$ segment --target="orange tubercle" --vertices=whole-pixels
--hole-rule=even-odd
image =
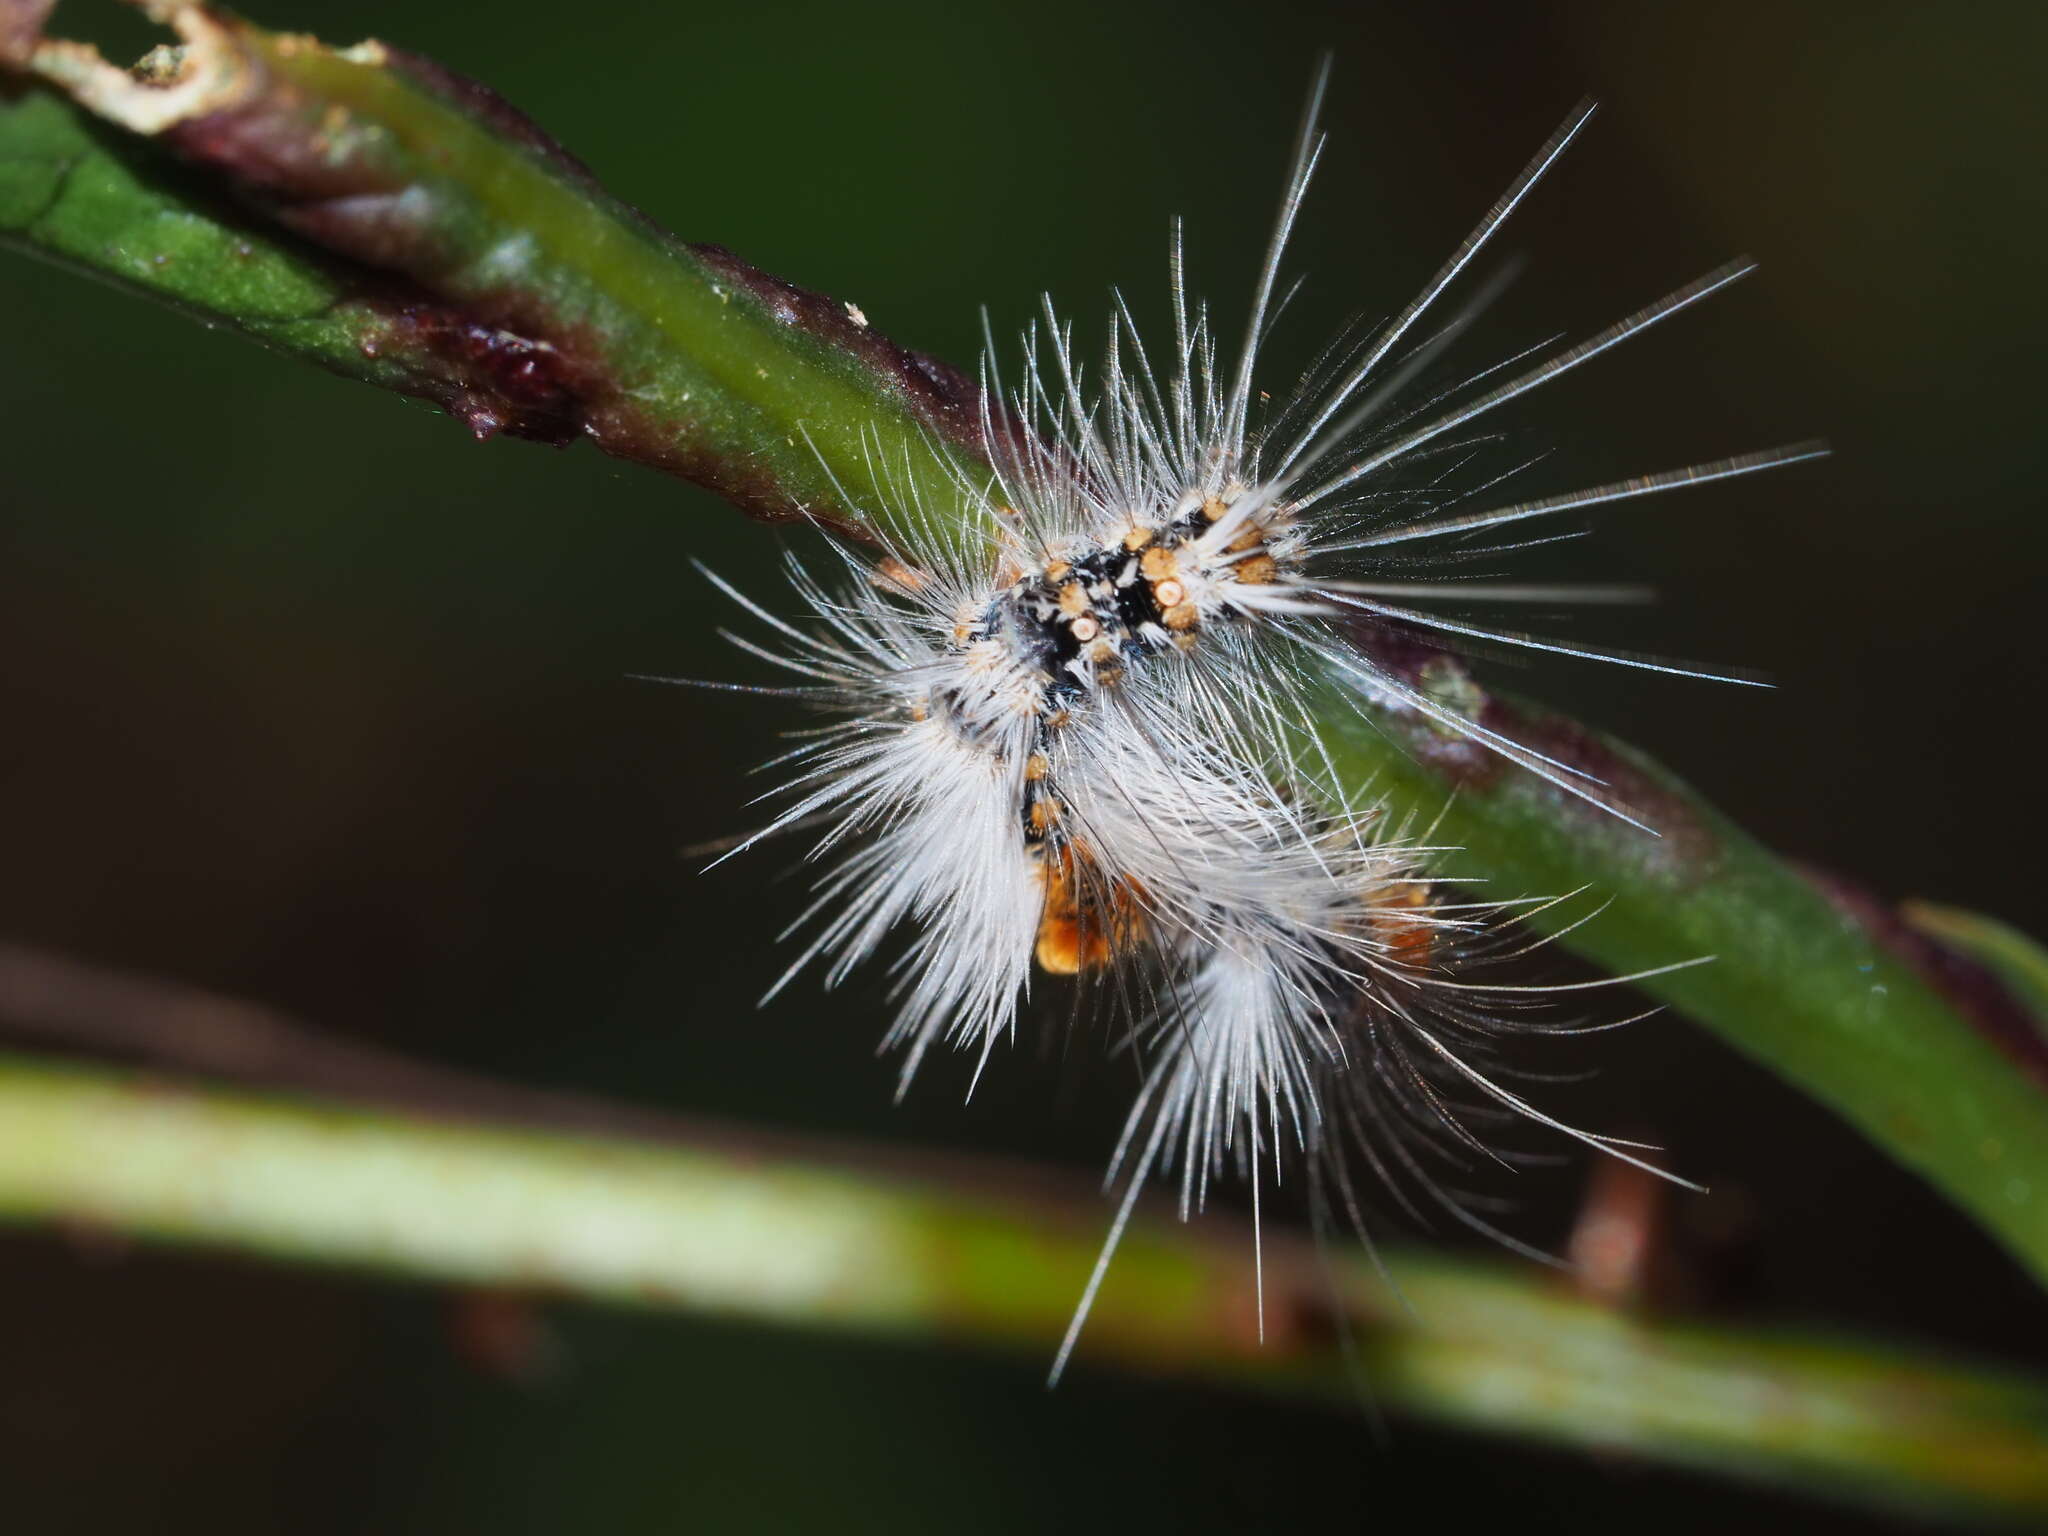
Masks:
[[[1428,886],[1420,882],[1399,886],[1372,910],[1369,920],[1374,936],[1386,950],[1389,958],[1415,968],[1426,968],[1432,963],[1438,926],[1429,917],[1432,898]]]
[[[1103,968],[1142,935],[1144,922],[1138,903],[1140,892],[1133,882],[1105,878],[1084,845],[1066,843],[1045,850],[1040,872],[1046,893],[1034,953],[1040,969],[1054,975],[1074,975]]]
[[[1271,584],[1277,578],[1277,561],[1269,554],[1261,553],[1239,562],[1235,568],[1235,580],[1245,584]]]

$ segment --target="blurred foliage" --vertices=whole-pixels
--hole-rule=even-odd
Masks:
[[[560,1363],[536,1305],[541,1296],[866,1336],[1047,1359],[1100,1252],[1084,1182],[1012,1162],[903,1170],[834,1144],[767,1144],[743,1131],[591,1135],[347,1105],[322,1096],[253,1095],[101,1068],[67,1069],[0,1055],[0,1221],[86,1220],[101,1232],[464,1287],[451,1306],[451,1341],[474,1365],[532,1385]],[[1571,1285],[1525,1261],[1314,1245],[1268,1229],[1255,1280],[1250,1231],[1193,1231],[1163,1201],[1134,1220],[1091,1312],[1074,1373],[1106,1368],[1351,1403],[1363,1382],[1388,1409],[1444,1426],[1699,1470],[1853,1505],[1991,1522],[2048,1516],[2048,1381],[1841,1334],[1700,1324],[1633,1303],[1620,1283]],[[1624,1222],[1612,1205],[1593,1227]]]
[[[695,13],[508,0],[490,10],[275,0],[257,18],[338,39],[379,34],[482,78],[565,136],[618,193],[687,237],[722,241],[773,272],[849,297],[904,343],[970,360],[984,301],[1000,334],[1027,318],[1039,287],[1086,313],[1114,280],[1157,317],[1167,217],[1186,212],[1200,285],[1229,313],[1252,268],[1312,54],[1336,47],[1335,145],[1302,231],[1310,278],[1283,341],[1305,363],[1337,317],[1397,304],[1582,90],[1609,108],[1516,232],[1531,265],[1489,322],[1505,347],[1591,326],[1737,249],[1765,263],[1745,289],[1517,415],[1582,480],[1812,431],[1837,447],[1826,472],[1611,516],[1568,556],[1586,577],[1653,580],[1663,605],[1585,623],[1582,637],[1767,669],[1771,698],[1548,663],[1515,685],[1652,749],[1768,843],[1881,886],[2044,927],[2013,708],[2033,696],[2044,442],[2030,416],[2043,319],[2031,252],[2045,225],[2037,7],[1983,5],[1967,27],[1923,7],[1373,6],[777,4]],[[678,847],[746,826],[747,771],[786,722],[772,705],[650,688],[626,674],[743,675],[711,631],[728,617],[688,559],[770,591],[776,541],[695,491],[584,452],[470,443],[458,427],[28,263],[9,263],[0,336],[0,615],[5,932],[208,983],[488,1070],[818,1129],[1100,1162],[1117,1098],[1059,1062],[996,1074],[967,1112],[943,1069],[900,1111],[874,1058],[878,985],[751,1010],[800,889],[771,851],[700,878]],[[1028,1370],[663,1321],[565,1316],[562,1374],[531,1392],[481,1378],[453,1358],[435,1301],[187,1258],[95,1268],[42,1243],[6,1240],[0,1459],[27,1529],[389,1530],[618,1528],[931,1529],[1157,1524],[1207,1530],[1501,1516],[1530,1531],[1638,1521],[1697,1531],[1788,1513],[1760,1499],[1476,1446],[1401,1426],[1378,1452],[1366,1423],[1202,1392],[1078,1378],[1049,1399]],[[1565,1092],[1573,1114],[1662,1141],[1715,1195],[1685,1206],[1704,1299],[1752,1315],[1836,1319],[2042,1362],[2037,1299],[1977,1234],[1825,1116],[1673,1020],[1600,1043],[1600,1080]],[[1532,1177],[1517,1232],[1550,1241],[1571,1194],[1571,1175]],[[2016,826],[1986,822],[2008,775],[2022,776]]]

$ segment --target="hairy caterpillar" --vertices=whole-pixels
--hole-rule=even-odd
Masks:
[[[1431,606],[1560,599],[1573,589],[1417,577],[1418,551],[1449,548],[1457,562],[1508,550],[1497,532],[1536,518],[1765,470],[1823,452],[1806,443],[1534,499],[1485,501],[1508,474],[1453,491],[1445,485],[1489,439],[1480,418],[1727,286],[1751,268],[1721,267],[1576,344],[1415,397],[1423,377],[1476,305],[1423,339],[1419,327],[1592,116],[1588,103],[1563,124],[1414,300],[1378,328],[1342,341],[1255,426],[1259,348],[1278,309],[1281,260],[1322,148],[1317,78],[1238,355],[1225,366],[1206,310],[1188,301],[1178,228],[1172,245],[1172,347],[1158,367],[1120,298],[1099,377],[1089,382],[1054,311],[1026,337],[1021,382],[1005,392],[992,343],[984,360],[984,435],[996,448],[992,479],[956,487],[979,516],[948,524],[915,506],[884,556],[835,545],[843,569],[823,578],[793,558],[789,570],[810,622],[789,624],[723,584],[772,634],[737,644],[798,679],[786,689],[829,717],[782,760],[788,803],[758,836],[824,822],[813,856],[829,860],[799,927],[810,937],[776,988],[814,964],[836,984],[902,926],[913,933],[895,971],[896,1016],[885,1043],[902,1052],[904,1087],[937,1042],[976,1052],[976,1076],[1015,1027],[1036,972],[1073,978],[1108,1001],[1146,1065],[1110,1175],[1125,1182],[1122,1206],[1073,1325],[1077,1331],[1141,1185],[1163,1173],[1191,1211],[1222,1173],[1240,1171],[1253,1190],[1295,1160],[1354,1214],[1353,1167],[1417,1188],[1476,1226],[1423,1165],[1428,1144],[1483,1151],[1470,1106],[1534,1120],[1626,1159],[1625,1145],[1554,1121],[1503,1084],[1493,1046],[1534,992],[1469,979],[1494,942],[1498,910],[1448,902],[1430,882],[1437,848],[1345,789],[1317,744],[1317,711],[1348,697],[1415,712],[1627,820],[1634,816],[1578,771],[1495,732],[1375,659],[1365,627],[1397,625],[1451,649],[1487,641],[1706,677],[1645,657],[1561,645]]]

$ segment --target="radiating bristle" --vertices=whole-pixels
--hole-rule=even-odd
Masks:
[[[1425,579],[1430,549],[1469,555],[1473,539],[1516,522],[1775,469],[1822,452],[1809,443],[1466,512],[1526,462],[1459,491],[1451,481],[1491,440],[1460,430],[1736,281],[1749,266],[1729,265],[1534,365],[1518,355],[1417,401],[1409,394],[1481,307],[1416,345],[1412,336],[1592,116],[1578,107],[1419,294],[1376,333],[1332,349],[1257,432],[1250,426],[1262,343],[1282,307],[1281,261],[1322,147],[1317,76],[1240,352],[1222,372],[1207,309],[1189,298],[1178,226],[1171,249],[1172,336],[1159,363],[1119,297],[1101,370],[1091,381],[1051,305],[1023,338],[1023,369],[1005,396],[994,346],[983,363],[991,478],[955,487],[978,515],[947,521],[917,503],[888,443],[869,444],[870,468],[905,498],[871,523],[909,530],[883,556],[839,547],[846,571],[829,583],[790,563],[810,622],[792,626],[732,593],[772,633],[772,645],[740,644],[781,669],[828,721],[784,758],[784,808],[765,832],[823,825],[808,942],[784,978],[816,963],[835,984],[901,927],[913,934],[896,965],[894,1027],[906,1087],[936,1042],[973,1053],[978,1073],[1016,1028],[1034,968],[1091,989],[1119,1012],[1146,1065],[1111,1172],[1124,1186],[1104,1265],[1146,1181],[1162,1177],[1191,1213],[1220,1178],[1275,1181],[1306,1164],[1316,1187],[1356,1216],[1363,1173],[1417,1211],[1435,1209],[1491,1232],[1441,1176],[1492,1157],[1493,1120],[1523,1118],[1628,1159],[1617,1143],[1556,1122],[1509,1085],[1498,1047],[1544,994],[1512,980],[1477,980],[1508,908],[1448,903],[1431,883],[1443,853],[1346,791],[1321,748],[1315,709],[1331,685],[1427,718],[1622,818],[1635,819],[1584,772],[1512,739],[1369,648],[1359,617],[1441,642],[1508,645],[1702,676],[1721,675],[1480,624],[1432,604],[1615,598],[1551,584]],[[1064,1361],[1103,1273],[1098,1265],[1059,1361]]]

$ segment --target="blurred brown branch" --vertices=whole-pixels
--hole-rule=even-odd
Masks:
[[[0,1033],[64,1050],[381,1105],[364,1110],[299,1099],[257,1099],[172,1080],[0,1058],[0,1218],[62,1224],[454,1284],[1028,1351],[1048,1360],[1096,1252],[1106,1214],[1097,1192],[1040,1169],[881,1157],[871,1149],[767,1137],[587,1098],[511,1086],[343,1040],[258,1005],[0,943]],[[1156,1210],[1137,1221],[1097,1305],[1081,1358],[1339,1399],[1365,1388],[1395,1408],[1463,1427],[1639,1455],[1856,1500],[1996,1516],[2048,1511],[2048,1385],[1861,1341],[1797,1337],[1672,1321],[1616,1304],[1638,1277],[1654,1227],[1629,1218],[1625,1260],[1590,1297],[1526,1267],[1395,1252],[1385,1260],[1403,1300],[1363,1256],[1267,1234],[1262,1338],[1249,1231],[1227,1219],[1187,1226]]]

